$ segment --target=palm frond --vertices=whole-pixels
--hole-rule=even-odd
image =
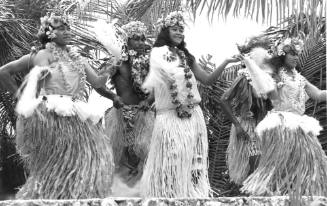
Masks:
[[[300,65],[302,69],[302,74],[306,79],[317,87],[321,89],[326,90],[326,39],[322,38],[316,41],[312,40],[306,45],[308,45],[302,53],[300,57]],[[325,102],[319,103],[311,100],[306,103],[306,114],[313,116],[318,119],[320,123],[323,127],[323,130],[318,137],[321,143],[323,148],[327,155],[327,119],[326,115],[327,111],[327,106]]]
[[[270,25],[281,25],[281,27],[285,27],[288,23],[284,21],[289,17],[295,17],[297,23],[300,19],[305,21],[307,25],[307,29],[314,34],[318,31],[316,26],[320,24],[319,20],[326,14],[326,2],[323,0],[299,0],[301,1],[294,0],[290,1],[272,0],[186,0],[188,6],[193,10],[194,17],[200,9],[200,13],[206,11],[209,19],[212,20],[215,16],[220,17],[222,16],[225,20],[230,15],[237,17],[249,17],[256,20],[258,22],[264,22]],[[307,18],[298,18],[303,15]],[[304,29],[304,27],[301,28],[297,27],[297,29]]]
[[[0,65],[2,65],[9,61],[19,57],[25,53],[30,50],[30,42],[34,41],[33,29],[30,25],[30,21],[18,18],[17,19],[15,15],[11,9],[12,5],[5,1],[0,1],[0,49],[1,47],[0,55]]]
[[[203,109],[208,131],[209,149],[209,180],[214,191],[218,194],[228,196],[235,192],[232,188],[232,185],[229,180],[226,163],[226,151],[228,146],[231,123],[223,113],[219,105],[221,96],[231,85],[237,75],[237,71],[240,69],[240,65],[235,65],[224,70],[218,81],[213,86],[208,86],[201,84],[199,86],[199,90],[202,98],[201,105],[202,109]],[[209,54],[207,57],[200,60],[200,65],[209,72],[213,72],[210,68],[214,68],[215,64],[211,61],[211,57]]]
[[[178,10],[181,9],[181,0],[171,0],[167,1],[155,0],[140,0],[136,1],[134,0],[130,0],[126,3],[126,7],[128,15],[134,19],[142,21],[148,25],[151,25],[156,22],[159,17],[165,16],[172,11]]]

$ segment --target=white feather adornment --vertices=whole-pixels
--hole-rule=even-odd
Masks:
[[[260,47],[256,47],[251,50],[250,55],[251,59],[263,70],[269,73],[272,73],[273,71],[273,69],[267,64],[267,60],[271,58],[272,57],[268,52],[266,49]]]
[[[97,40],[105,47],[107,51],[113,55],[115,57],[116,61],[120,60],[122,56],[122,50],[123,46],[126,42],[127,35],[126,34],[119,26],[117,26],[115,21],[114,21],[107,23],[106,21],[102,20],[98,20],[98,21],[94,23],[94,32]]]
[[[48,67],[35,66],[29,73],[24,81],[22,85],[26,85],[18,101],[15,109],[17,113],[25,117],[28,117],[32,115],[34,111],[41,101],[41,100],[36,98],[37,87],[38,81],[41,77],[43,72],[48,72]]]
[[[317,136],[321,132],[322,128],[319,123],[315,118],[307,116],[308,115],[301,115],[295,114],[291,112],[281,112],[273,111],[268,113],[266,117],[257,125],[256,129],[257,135],[262,136],[264,131],[279,127],[281,126],[290,130],[295,130],[299,128],[300,128],[306,133],[311,133]]]
[[[270,74],[274,71],[273,70],[266,62],[267,58],[271,58],[266,49],[261,48],[254,48],[251,52],[249,56],[244,57],[244,62],[249,73],[251,81],[251,84],[259,96],[264,96],[275,89],[275,82],[271,76]]]

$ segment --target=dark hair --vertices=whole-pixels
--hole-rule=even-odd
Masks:
[[[169,33],[169,27],[163,27],[158,35],[153,47],[159,47],[163,46],[174,47],[174,45],[170,38]],[[188,65],[191,67],[193,64],[195,60],[195,58],[186,48],[186,44],[184,40],[176,47],[181,50],[185,53],[187,60]]]
[[[272,57],[272,58],[268,60],[268,63],[272,65],[276,70],[277,71],[282,67],[284,66],[286,57],[286,53],[287,54],[290,52],[285,52],[285,55],[279,56],[276,55]],[[296,70],[300,72],[301,70],[301,68],[299,64],[297,64],[295,68]]]
[[[44,30],[41,30],[41,28],[37,34],[37,37],[39,41],[42,45],[42,48],[45,48],[46,43],[53,41],[48,37],[49,36],[45,33],[50,30],[49,29],[47,26]]]
[[[240,53],[245,54],[250,53],[253,48],[260,47],[265,49],[268,50],[271,48],[271,42],[269,38],[268,37],[256,36],[251,38],[246,45],[237,45],[237,47],[240,52]]]

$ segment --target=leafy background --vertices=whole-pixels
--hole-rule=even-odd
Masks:
[[[172,11],[186,7],[195,17],[202,12],[206,13],[209,21],[215,18],[227,19],[228,16],[245,17],[250,17],[259,22],[265,22],[271,25],[266,34],[269,38],[274,38],[274,34],[279,33],[286,35],[301,35],[305,40],[305,51],[301,54],[300,63],[302,73],[308,80],[321,89],[326,89],[326,40],[325,25],[326,3],[322,0],[289,0],[285,1],[275,0],[170,0],[163,1],[159,0],[129,0],[122,3],[116,0],[21,0],[0,0],[0,66],[30,52],[30,47],[37,44],[36,35],[40,17],[48,12],[65,13],[70,15],[73,20],[73,31],[76,36],[75,41],[80,48],[83,55],[90,57],[92,64],[97,65],[101,64],[99,57],[99,51],[103,49],[90,32],[92,26],[91,22],[99,18],[110,19],[119,18],[119,24],[123,24],[131,20],[140,20],[146,23],[151,31],[156,20]],[[230,123],[223,114],[219,106],[219,100],[224,91],[229,87],[236,76],[240,65],[235,65],[225,70],[220,79],[212,86],[199,85],[202,98],[202,108],[204,112],[209,136],[209,177],[214,190],[223,196],[231,196],[240,195],[238,187],[229,181],[226,163],[226,151],[229,140]],[[7,91],[0,91],[0,155],[2,193],[14,193],[20,185],[24,183],[26,175],[15,149],[15,125],[16,117],[14,111],[16,101]],[[324,128],[319,137],[322,147],[327,153],[327,112],[325,103],[319,103],[309,100],[306,106],[306,114],[311,115],[318,119]],[[208,65],[214,65],[209,55],[199,63],[210,72]],[[18,74],[15,78],[19,85],[23,74]],[[274,26],[271,22],[277,22]]]

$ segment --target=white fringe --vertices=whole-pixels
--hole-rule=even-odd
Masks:
[[[267,94],[275,89],[275,82],[271,76],[268,74],[272,72],[272,69],[264,62],[265,60],[266,59],[270,57],[265,49],[259,48],[254,48],[251,53],[250,56],[244,58],[245,60],[244,62],[249,72],[251,80],[251,84],[254,88],[256,92],[260,97]]]
[[[172,81],[173,79],[173,74],[171,74],[177,71],[174,71],[179,64],[179,59],[177,58],[175,62],[169,62],[164,59],[172,53],[169,50],[168,46],[163,46],[161,47],[156,47],[151,50],[150,57],[150,70],[142,86],[142,88],[148,91],[151,91],[154,86],[158,84],[158,82],[163,82],[164,80],[168,81]]]
[[[53,111],[62,116],[69,116],[78,115],[81,120],[85,122],[88,118],[95,124],[99,122],[100,118],[104,116],[103,112],[98,108],[84,102],[78,101],[73,102],[71,96],[61,95],[46,95],[46,107],[48,111]],[[16,108],[16,112],[26,118],[30,117],[38,106],[43,101],[43,96],[36,97],[37,89],[38,82],[42,74],[49,71],[49,67],[45,67],[35,66],[31,71],[24,82],[26,85],[18,102]]]
[[[282,112],[272,111],[267,114],[267,116],[257,125],[256,130],[259,136],[262,136],[263,132],[279,126],[283,126],[292,130],[296,130],[296,129],[300,128],[306,133],[311,133],[317,137],[322,129],[322,128],[319,123],[315,118],[307,116],[308,115],[301,115],[295,114],[291,112]]]
[[[41,76],[42,72],[47,72],[49,67],[45,67],[35,66],[29,73],[22,85],[26,85],[20,97],[15,109],[17,113],[24,116],[25,118],[31,116],[41,101],[41,99],[37,99],[36,97],[38,81]]]

